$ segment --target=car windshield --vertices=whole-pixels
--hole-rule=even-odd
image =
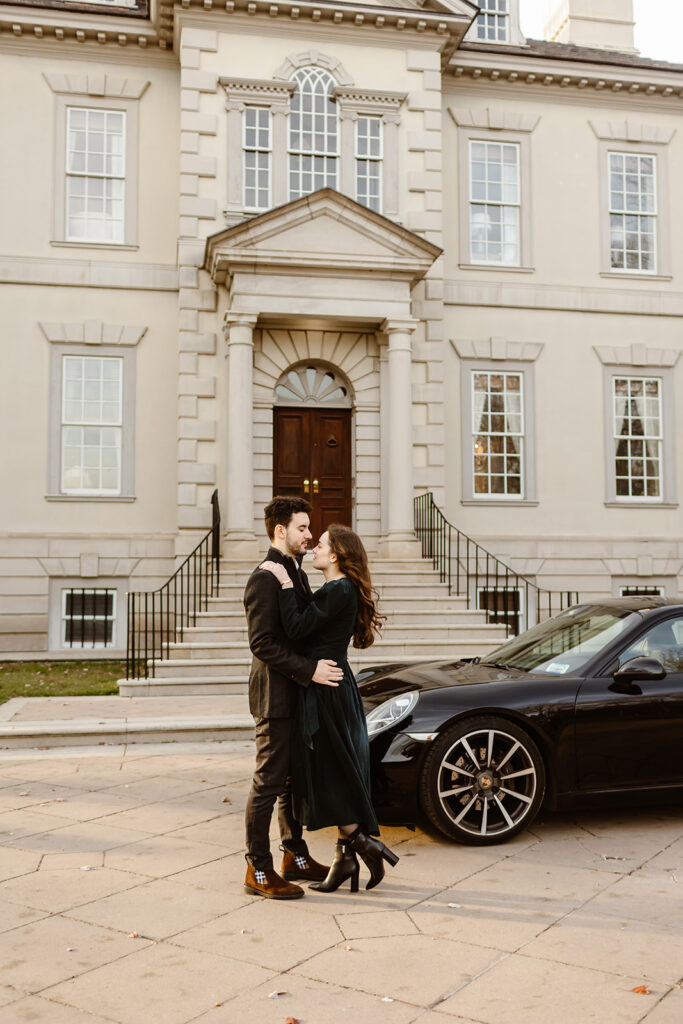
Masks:
[[[628,629],[639,615],[630,609],[597,606],[577,606],[537,625],[498,648],[486,657],[485,661],[530,672],[563,675],[577,672],[608,644]]]

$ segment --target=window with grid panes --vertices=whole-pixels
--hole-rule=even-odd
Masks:
[[[476,20],[476,38],[483,41],[496,42],[507,42],[509,37],[509,0],[477,0],[480,10]]]
[[[243,148],[244,170],[244,207],[248,210],[263,210],[271,207],[271,112],[268,108],[248,106],[244,109],[243,120],[244,131]]]
[[[61,485],[62,492],[68,494],[119,494],[121,490],[122,401],[122,374],[123,362],[121,358],[81,356],[63,356],[62,363]]]
[[[620,587],[620,597],[641,596],[664,596],[664,588],[660,586],[650,586],[629,585]]]
[[[289,177],[289,199],[294,200],[324,187],[338,188],[339,120],[337,106],[332,97],[335,82],[331,75],[317,67],[300,68],[291,78],[297,85],[290,104],[288,139],[289,153],[288,165]]]
[[[375,211],[381,213],[383,140],[382,135],[382,121],[381,117],[359,116],[355,123],[356,192],[356,201]]]
[[[114,627],[116,611],[116,591],[107,589],[75,588],[62,590],[62,646],[72,648],[91,648],[114,646]]]
[[[68,241],[83,241],[107,243],[124,243],[125,151],[125,111],[71,107],[67,110],[66,181],[66,237]]]
[[[522,624],[521,592],[518,588],[499,586],[497,587],[485,587],[477,589],[477,608],[486,612],[486,621],[490,624],[505,624],[508,635],[517,636],[525,628]]]
[[[656,269],[656,219],[657,213],[656,156],[624,152],[609,152],[609,166],[610,265],[612,269],[630,271],[654,273]]]
[[[520,261],[520,149],[519,143],[503,143],[472,140],[470,144],[470,259],[474,263],[518,265]]]
[[[472,371],[472,421],[474,491],[475,496],[521,497],[524,492],[523,469],[524,419],[523,400],[523,377],[521,373]]]
[[[616,499],[662,500],[662,438],[661,378],[615,377],[613,381]]]

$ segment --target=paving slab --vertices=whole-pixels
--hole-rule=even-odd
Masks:
[[[266,901],[244,892],[243,809],[253,768],[253,745],[242,740],[228,743],[102,747],[0,753],[0,891],[0,1024],[150,1024],[283,1024],[289,1015],[307,1024],[483,1024],[547,1024],[560,1016],[565,1024],[682,1024],[680,939],[683,916],[683,811],[658,808],[542,815],[531,830],[500,846],[476,849],[454,845],[436,833],[389,828],[382,833],[401,858],[378,888],[366,892],[367,870],[362,866],[360,892],[312,893],[290,904]],[[330,862],[335,830],[326,829],[309,836],[311,853],[321,862]],[[275,860],[280,863],[276,823],[270,833]],[[645,996],[630,991],[643,983],[651,989]]]

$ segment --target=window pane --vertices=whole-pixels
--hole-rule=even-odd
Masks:
[[[338,108],[331,95],[336,83],[330,74],[317,67],[299,68],[292,77],[297,87],[291,99],[289,123],[289,198],[293,200],[323,187],[337,188],[338,136]]]
[[[616,493],[618,497],[625,497],[659,499],[661,495],[661,451],[662,443],[661,382],[660,378],[614,377],[613,382],[613,395]]]
[[[519,265],[521,255],[520,248],[520,226],[519,213],[520,195],[519,164],[520,150],[519,145],[477,141],[470,143],[470,260],[474,262]]]
[[[519,496],[523,493],[522,478],[522,452],[524,431],[522,409],[522,375],[513,373],[495,373],[476,371],[472,373],[472,421],[474,490],[479,495]]]
[[[651,273],[656,271],[656,212],[655,157],[636,154],[610,153],[608,179],[610,219],[610,268]]]

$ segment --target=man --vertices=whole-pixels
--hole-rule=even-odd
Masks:
[[[297,687],[315,684],[336,686],[344,674],[334,661],[308,659],[285,634],[280,617],[278,595],[280,584],[272,574],[256,567],[248,580],[244,596],[250,647],[253,659],[249,682],[249,705],[256,724],[256,766],[246,808],[247,868],[244,887],[250,892],[273,899],[294,899],[304,895],[304,890],[293,882],[300,880],[321,881],[327,876],[328,868],[311,859],[302,836],[302,827],[293,817],[289,775],[290,741],[297,701]],[[283,564],[292,580],[299,607],[302,611],[313,597],[308,580],[300,565],[310,539],[310,504],[301,497],[274,497],[264,510],[266,531],[272,544],[265,559]],[[276,798],[278,802],[278,820],[283,851],[282,876],[274,870],[269,839],[270,824]]]

